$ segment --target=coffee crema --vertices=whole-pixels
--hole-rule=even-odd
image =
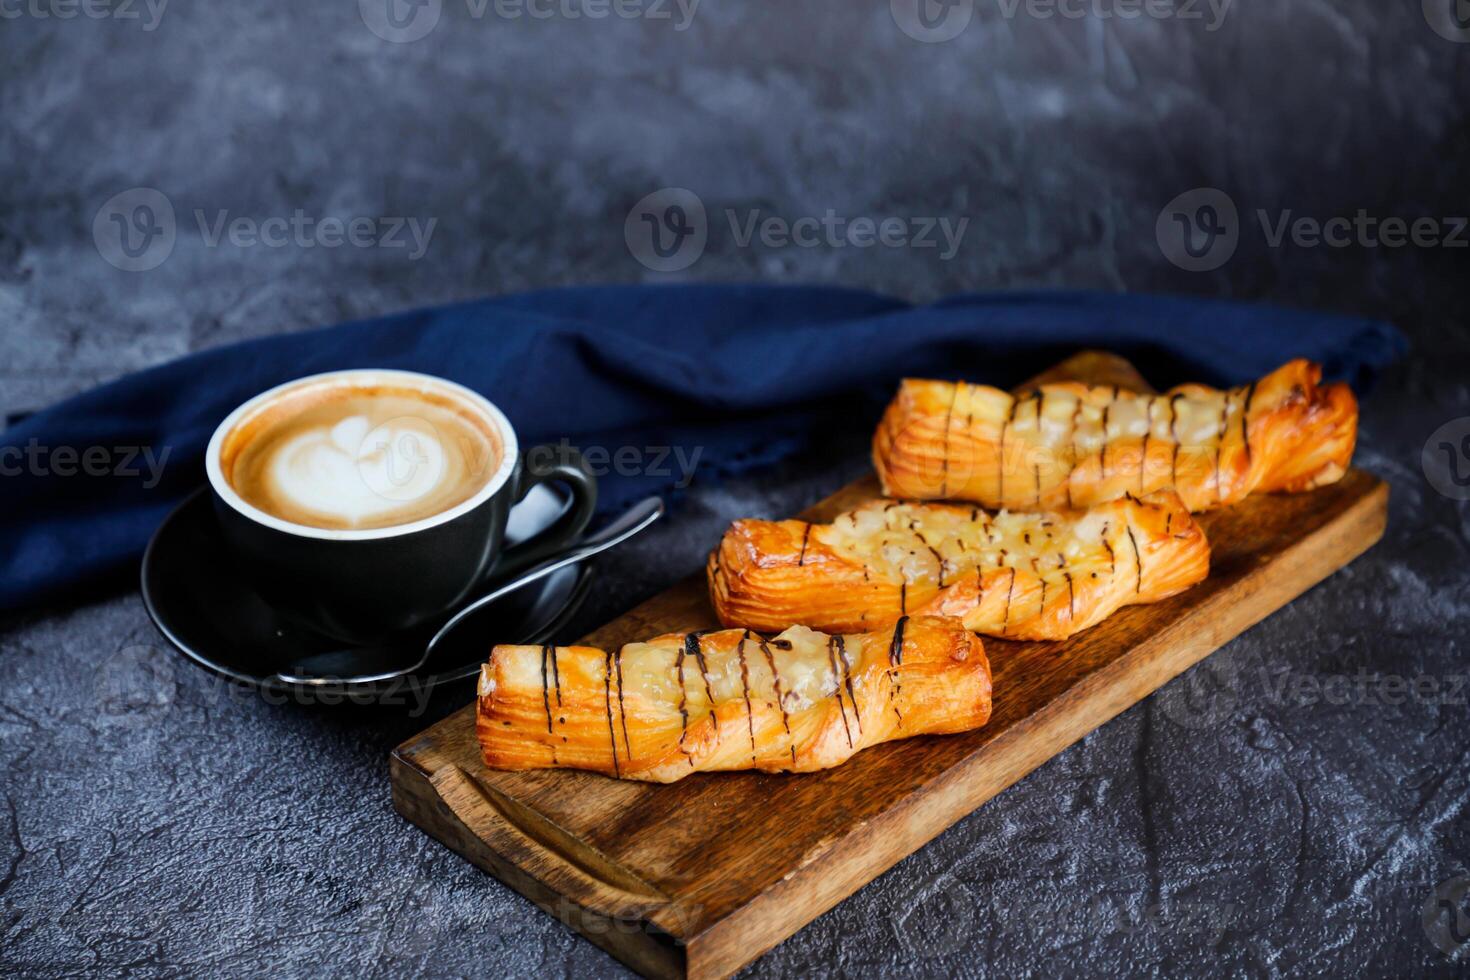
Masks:
[[[462,399],[451,394],[400,385],[326,382],[283,391],[241,421],[227,434],[220,451],[221,472],[240,498],[267,514],[292,523],[330,530],[368,530],[408,524],[448,511],[474,496],[498,471],[503,450],[496,427]]]

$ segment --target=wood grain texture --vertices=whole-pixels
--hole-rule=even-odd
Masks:
[[[494,772],[481,764],[472,704],[398,747],[391,759],[394,804],[402,814],[638,971],[655,976],[721,976],[733,973],[1062,750],[1358,556],[1381,537],[1386,522],[1387,485],[1354,469],[1339,483],[1301,495],[1262,495],[1200,518],[1213,547],[1211,576],[1196,588],[1158,604],[1131,607],[1066,642],[985,641],[994,672],[994,713],[988,727],[965,735],[923,737],[871,749],[836,769],[800,776],[743,773],[698,775],[668,786],[626,782],[575,771]],[[696,574],[587,636],[582,642],[607,649],[668,631],[715,627],[702,572]],[[1143,382],[1127,363],[1109,355],[1084,352],[1037,380],[1073,379],[1143,389]],[[875,477],[847,486],[800,516],[823,522],[879,494]]]

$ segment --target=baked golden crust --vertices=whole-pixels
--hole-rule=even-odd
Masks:
[[[883,626],[906,614],[959,616],[967,628],[986,635],[1035,640],[1061,640],[1100,621],[1124,605],[1158,601],[1200,582],[1208,573],[1210,546],[1176,493],[1165,490],[1140,499],[1129,496],[1083,511],[990,514],[974,506],[874,501],[821,526],[795,521],[735,521],[706,565],[712,602],[722,624],[770,631],[794,622],[824,631],[848,632]]]
[[[914,735],[956,733],[985,725],[991,709],[991,672],[980,641],[955,618],[905,617],[887,629],[853,636],[829,636],[796,626],[769,640],[745,629],[665,635],[612,652],[587,647],[497,646],[482,669],[477,699],[477,731],[486,765],[497,769],[580,768],[628,779],[671,783],[693,772],[744,769],[808,772],[838,765],[865,747]]]
[[[1338,481],[1349,466],[1356,439],[1357,403],[1347,385],[1320,385],[1320,366],[1296,359],[1252,385],[1222,391],[1191,383],[1157,396],[1077,383],[1048,384],[1018,397],[991,387],[958,382],[905,380],[885,413],[872,441],[874,462],[886,495],[903,498],[968,500],[997,509],[1048,509],[1086,507],[1131,493],[1137,496],[1174,488],[1193,513],[1236,502],[1255,491],[1300,491]]]

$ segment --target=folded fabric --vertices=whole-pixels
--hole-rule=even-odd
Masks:
[[[0,610],[21,609],[134,568],[150,535],[167,511],[204,482],[203,453],[212,430],[233,407],[262,390],[305,374],[355,367],[398,368],[444,376],[481,392],[506,411],[524,446],[565,439],[591,453],[607,511],[643,495],[777,461],[837,426],[869,430],[900,376],[927,376],[1012,384],[1082,347],[1107,348],[1131,358],[1155,384],[1194,380],[1226,385],[1259,376],[1293,357],[1311,358],[1360,389],[1407,347],[1401,334],[1389,324],[1354,318],[1198,299],[1080,292],[1027,292],[959,295],[925,307],[862,291],[812,287],[703,285],[595,287],[543,291],[423,310],[210,349],[112,382],[24,418],[0,434]]]

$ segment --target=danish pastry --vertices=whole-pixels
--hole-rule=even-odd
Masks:
[[[1130,496],[1083,511],[991,514],[976,506],[873,501],[820,526],[798,521],[735,521],[709,558],[707,571],[712,602],[722,624],[767,631],[795,623],[826,631],[849,632],[885,626],[904,614],[959,616],[968,629],[991,636],[1035,640],[1061,640],[1100,621],[1124,605],[1158,601],[1201,581],[1208,573],[1209,549],[1205,536],[1175,493],[1165,490],[1141,499]]]
[[[948,381],[905,380],[874,435],[873,457],[885,494],[904,499],[963,499],[997,509],[1082,508],[1131,494],[1140,496],[1172,487],[1194,513],[1237,502],[1255,491],[1301,491],[1338,481],[1349,466],[1356,438],[1357,403],[1349,387],[1341,384],[1320,385],[1320,366],[1296,359],[1251,385],[1223,391],[1189,383],[1159,396],[1073,383],[1047,384],[1017,397],[995,388]]]
[[[836,766],[870,745],[921,734],[962,732],[985,725],[991,710],[991,675],[981,641],[954,618],[905,616],[884,629],[857,635],[825,635],[797,625],[770,639],[745,629],[665,635],[612,652],[581,646],[497,646],[482,669],[477,698],[477,732],[486,765],[498,769],[579,768],[625,779],[671,783],[693,772],[746,769],[805,772]]]

